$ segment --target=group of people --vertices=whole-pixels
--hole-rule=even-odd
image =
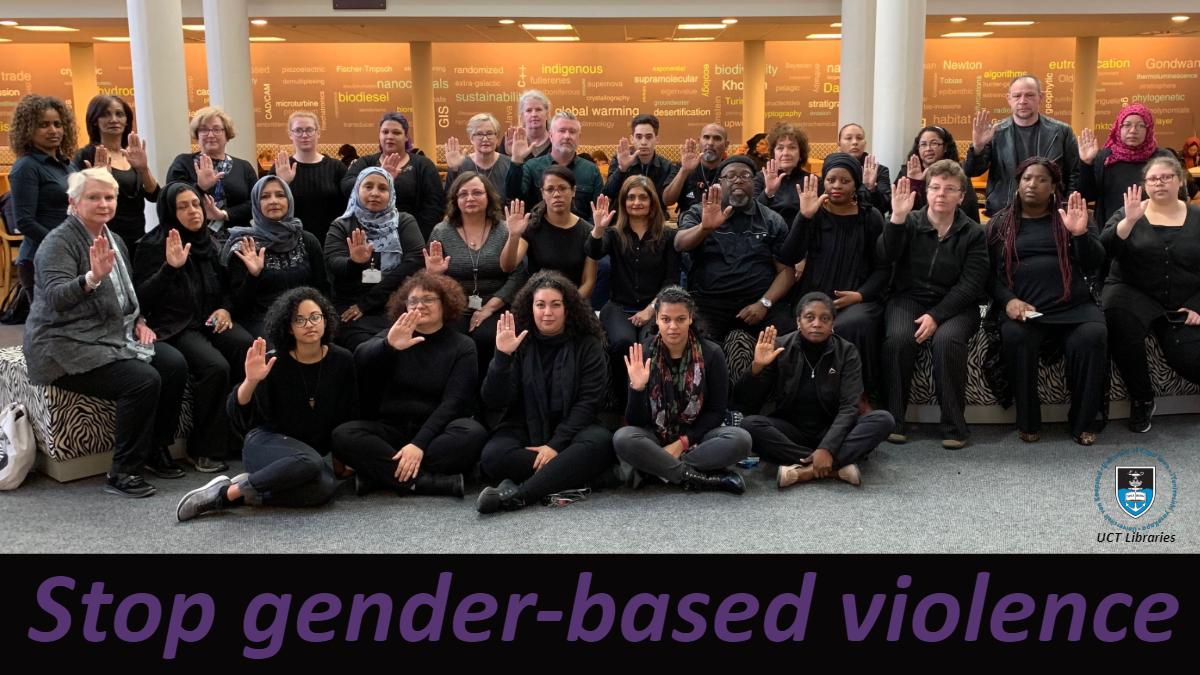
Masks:
[[[1023,75],[1008,88],[1013,116],[996,124],[982,111],[962,163],[953,137],[938,125],[920,129],[898,180],[868,152],[863,127],[846,124],[818,174],[808,173],[809,141],[802,127],[781,123],[764,137],[766,159],[728,152],[728,132],[715,122],[683,145],[679,164],[657,154],[659,121],[638,114],[605,171],[578,153],[581,122],[534,90],[520,98],[522,125],[505,130],[486,112],[466,125],[473,152],[449,139],[444,183],[432,161],[414,151],[406,117],[389,112],[379,121],[379,151],[347,165],[318,153],[318,116],[298,110],[287,121],[295,152],[280,152],[267,176],[225,151],[234,123],[219,107],[198,110],[190,127],[201,150],[176,157],[162,186],[152,175],[128,105],[116,96],[98,96],[87,108],[88,145],[78,150],[71,110],[55,98],[27,95],[15,110],[11,138],[18,160],[10,176],[18,228],[26,235],[19,257],[35,283],[24,343],[30,381],[116,401],[115,453],[104,489],[130,498],[154,494],[142,472],[169,479],[186,475],[169,454],[189,377],[194,421],[187,443],[188,463],[218,475],[240,451],[247,473],[216,478],[185,496],[176,509],[180,520],[241,504],[314,505],[330,500],[340,479],[353,477],[355,491],[461,495],[476,464],[493,485],[479,493],[476,508],[484,514],[572,496],[572,490],[663,482],[741,494],[746,486],[732,466],[753,452],[778,464],[780,487],[827,476],[859,484],[858,463],[884,440],[904,444],[910,386],[922,343],[930,345],[945,448],[964,448],[968,341],[981,325],[981,305],[991,303],[1023,441],[1039,439],[1038,358],[1050,345],[1062,345],[1071,395],[1069,432],[1080,445],[1094,444],[1108,388],[1108,345],[1131,394],[1133,431],[1149,430],[1154,396],[1143,341],[1154,331],[1172,369],[1200,383],[1200,208],[1186,202],[1188,176],[1173,154],[1156,146],[1151,111],[1134,104],[1121,112],[1106,144],[1039,113],[1040,82]],[[732,382],[722,346],[733,329],[749,332],[756,344],[750,370]],[[598,418],[611,382],[624,415],[615,435]],[[988,173],[984,228],[970,178]],[[159,224],[145,233],[146,201],[156,203]],[[635,470],[627,480],[619,473],[618,457]],[[1105,226],[1088,216],[1088,199]]]

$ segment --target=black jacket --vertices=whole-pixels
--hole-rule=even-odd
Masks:
[[[826,340],[826,348],[815,366],[815,379],[822,410],[834,418],[819,446],[835,454],[858,419],[859,400],[863,391],[861,357],[853,344],[835,334]],[[755,411],[764,416],[776,416],[790,408],[798,388],[804,362],[800,332],[794,332],[779,339],[776,346],[785,350],[756,377],[749,368],[734,388],[734,398],[742,412],[752,415]]]
[[[656,152],[645,173],[655,187],[664,215],[668,215],[668,207],[663,203],[663,192],[671,183],[682,168]],[[627,171],[622,171],[617,157],[611,158],[607,181],[603,189],[603,194],[609,197],[611,210],[616,211],[618,206],[617,202],[621,188],[627,178],[634,175],[643,175],[643,168],[640,160],[635,160]]]
[[[434,227],[443,220],[446,209],[446,195],[436,165],[427,157],[410,152],[409,164],[414,170],[417,193],[412,201],[417,205],[413,212],[409,212],[417,221],[424,240],[428,240],[429,235]],[[382,166],[380,160],[382,153],[375,153],[364,157],[361,157],[352,164],[341,181],[342,194],[348,199],[359,175],[365,168]]]
[[[258,172],[256,167],[245,160],[230,156],[232,168],[220,181],[226,203],[225,210],[230,218],[223,224],[223,229],[250,226],[252,214],[250,199],[251,192],[258,179]],[[168,170],[166,178],[162,181],[163,185],[178,181],[182,181],[198,187],[195,163],[201,153],[181,153],[175,159]],[[200,191],[209,195],[214,195],[215,185],[209,191]]]
[[[971,145],[961,165],[968,176],[975,177],[988,173],[985,208],[989,215],[995,214],[1010,203],[1017,189],[1015,132],[1013,119],[1009,117],[996,125],[993,139],[978,154]],[[1063,193],[1067,195],[1079,189],[1080,162],[1077,141],[1071,126],[1042,114],[1039,118],[1043,130],[1040,135],[1037,154],[1056,162],[1062,171],[1064,182]]]
[[[1144,216],[1134,224],[1128,237],[1123,240],[1117,235],[1116,226],[1124,217],[1124,208],[1113,214],[1099,237],[1112,262],[1110,273],[1102,294],[1102,304],[1105,309],[1118,308],[1132,312],[1145,323],[1167,311],[1175,311],[1183,307],[1200,312],[1200,206],[1187,204],[1187,214],[1173,245],[1169,248]]]
[[[983,290],[989,267],[989,257],[984,230],[959,211],[955,212],[955,219],[943,240],[939,241],[937,233],[927,217],[927,208],[909,213],[905,224],[897,225],[887,220],[880,242],[881,256],[885,262],[894,264],[890,296],[915,300],[928,308],[929,314],[939,325],[977,303]]]
[[[398,235],[403,253],[401,262],[382,276],[378,284],[362,284],[362,273],[371,265],[357,263],[350,259],[349,248],[346,241],[354,231],[362,228],[354,214],[332,221],[324,243],[324,259],[333,290],[333,300],[338,310],[343,311],[351,305],[356,303],[364,315],[382,313],[391,294],[400,287],[409,276],[424,268],[424,241],[416,221],[411,215],[399,212]],[[374,256],[376,269],[380,269],[380,253]]]

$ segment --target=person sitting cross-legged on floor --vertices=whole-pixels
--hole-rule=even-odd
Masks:
[[[776,330],[769,326],[759,337],[752,366],[735,387],[734,396],[743,411],[759,410],[760,414],[746,416],[740,425],[752,436],[754,447],[760,456],[779,463],[778,487],[825,477],[837,477],[857,486],[862,478],[857,464],[885,440],[895,424],[890,412],[878,410],[859,415],[859,398],[863,391],[860,356],[852,343],[833,334],[835,310],[831,298],[815,291],[800,298],[796,332],[776,341]]]
[[[701,338],[697,330],[695,301],[678,285],[661,290],[655,301],[657,334],[649,339],[645,348],[639,343],[631,347],[625,360],[630,382],[625,416],[629,425],[618,430],[613,441],[617,455],[635,468],[635,487],[639,487],[649,475],[694,490],[718,490],[738,494],[745,492],[745,483],[739,473],[723,470],[748,456],[751,446],[751,436],[742,428],[721,426],[725,416],[729,394],[728,372],[723,352],[717,344]]]

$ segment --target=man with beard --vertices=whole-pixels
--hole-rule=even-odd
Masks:
[[[553,162],[572,170],[576,181],[576,192],[571,207],[572,213],[584,219],[592,218],[591,205],[601,194],[604,184],[599,170],[593,162],[578,157],[576,153],[581,136],[581,124],[575,115],[567,111],[558,111],[552,120],[551,129],[552,151],[547,155],[529,160],[530,150],[526,131],[523,127],[516,130],[511,148],[512,163],[506,176],[506,194],[512,200],[523,200],[525,212],[529,212],[542,201],[542,174]]]
[[[522,124],[527,136],[530,158],[542,157],[550,152],[552,144],[550,137],[550,115],[551,105],[549,100],[540,90],[530,90],[523,93],[518,103]],[[510,127],[500,140],[499,153],[511,156],[514,135],[519,127]]]
[[[619,194],[626,179],[634,175],[645,175],[653,184],[661,203],[665,189],[681,171],[679,166],[659,154],[655,150],[658,142],[659,120],[652,114],[638,114],[631,122],[631,135],[629,139],[622,138],[618,144],[617,152],[611,162],[604,191],[611,201],[611,210],[616,211]],[[661,207],[666,216],[668,207],[664,202]]]
[[[782,335],[796,330],[790,307],[783,299],[794,283],[794,274],[791,268],[780,261],[782,245],[788,233],[788,226],[780,216],[753,199],[754,163],[748,156],[736,155],[723,160],[717,167],[719,182],[704,193],[700,202],[681,215],[675,242],[676,251],[690,252],[691,264],[686,278],[712,339],[721,344],[732,329],[740,329],[755,334],[771,325]]]
[[[678,212],[681,214],[700,202],[704,192],[717,183],[717,168],[724,156],[728,143],[728,135],[725,127],[717,123],[711,123],[702,128],[698,144],[695,139],[690,139],[681,147],[681,168],[667,187],[661,193],[663,208],[678,203]]]

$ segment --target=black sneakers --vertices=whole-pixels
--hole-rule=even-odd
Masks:
[[[1151,419],[1155,411],[1156,407],[1155,401],[1152,399],[1148,401],[1131,401],[1130,415],[1128,423],[1128,428],[1135,433],[1146,433],[1151,427]]]
[[[520,486],[510,479],[505,479],[496,488],[490,487],[484,488],[480,493],[477,499],[477,512],[484,514],[488,514],[503,510],[512,511],[523,507],[524,503],[516,497]]]
[[[129,498],[139,498],[151,496],[156,493],[156,488],[143,480],[138,474],[116,474],[108,473],[104,487],[105,492]]]
[[[181,522],[185,522],[199,515],[223,508],[220,497],[221,489],[232,484],[227,476],[222,475],[214,478],[202,487],[189,491],[180,501],[177,506],[177,519]]]
[[[169,449],[165,446],[161,446],[152,450],[149,458],[145,465],[145,470],[161,478],[170,479],[182,478],[186,475],[185,471],[172,460]]]
[[[198,472],[209,473],[221,473],[229,470],[229,466],[224,461],[207,457],[199,457],[193,458],[189,456],[184,460],[193,466]]]

